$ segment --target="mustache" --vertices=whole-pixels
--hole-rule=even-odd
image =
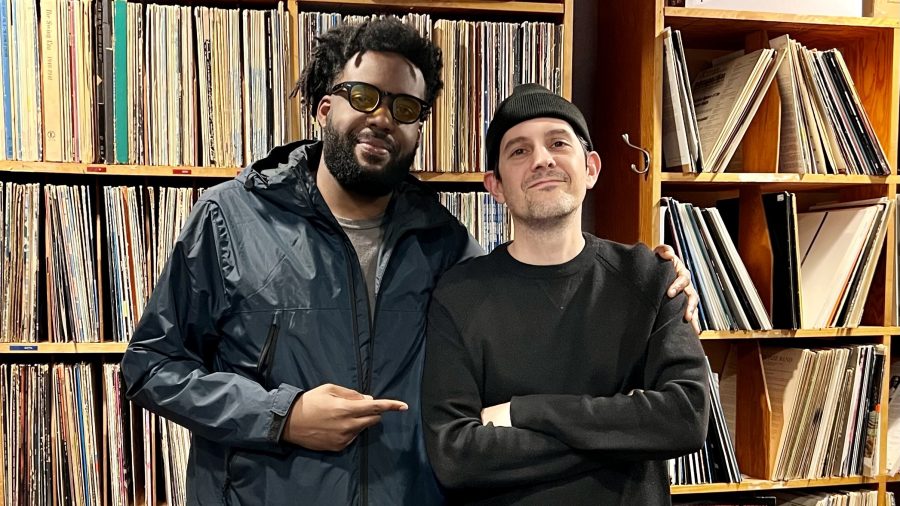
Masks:
[[[374,140],[385,144],[388,150],[392,152],[396,151],[396,144],[392,137],[385,133],[372,130],[362,130],[356,137],[357,142],[368,142]]]
[[[525,185],[528,186],[535,182],[546,179],[556,179],[567,182],[569,181],[569,177],[564,171],[555,169],[547,169],[536,173],[529,177],[525,181]]]

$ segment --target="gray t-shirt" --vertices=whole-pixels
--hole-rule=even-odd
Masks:
[[[336,217],[339,223],[350,240],[355,250],[359,260],[361,269],[364,275],[368,293],[370,317],[374,317],[375,297],[375,279],[380,248],[383,238],[383,215],[372,219],[360,220],[354,220]]]

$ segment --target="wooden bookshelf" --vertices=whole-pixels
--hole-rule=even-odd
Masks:
[[[862,337],[872,337],[877,338],[890,335],[900,335],[900,327],[881,327],[867,326],[869,327],[845,328],[815,329],[784,330],[779,329],[760,331],[705,331],[700,334],[700,340],[768,339],[782,339],[829,338]]]
[[[484,173],[482,172],[461,173],[441,172],[415,172],[412,174],[422,181],[440,183],[482,183],[484,179]]]
[[[667,7],[664,0],[606,0],[599,9],[596,26],[599,42],[596,60],[601,69],[615,69],[617,79],[598,81],[591,130],[596,148],[603,158],[604,169],[593,192],[595,230],[600,236],[627,243],[660,244],[661,240],[659,203],[666,195],[701,206],[714,205],[718,200],[738,197],[741,221],[737,247],[765,304],[771,288],[771,256],[764,214],[756,203],[764,192],[791,191],[798,195],[798,208],[829,200],[844,201],[897,196],[900,101],[900,19],[813,16]],[[743,139],[745,172],[686,174],[663,171],[662,126],[663,28],[680,29],[690,74],[713,58],[738,50],[766,47],[770,39],[787,34],[809,48],[840,50],[893,174],[888,176],[797,174],[778,173],[779,129],[781,98],[768,93]],[[896,232],[893,220],[889,218],[884,246],[867,299],[861,327],[854,328],[719,332],[706,330],[699,338],[711,358],[725,350],[737,350],[740,370],[753,370],[739,388],[735,445],[740,471],[753,476],[770,476],[772,448],[767,443],[771,410],[760,371],[759,345],[775,341],[786,347],[789,339],[821,339],[823,348],[860,343],[884,345],[888,360],[900,356],[893,348],[900,329],[894,322]],[[738,484],[672,486],[673,495],[846,486],[876,486],[883,505],[888,483],[900,482],[900,477],[879,477],[777,481],[749,478]],[[628,132],[631,142],[651,153],[650,170],[638,175],[627,168],[632,164],[641,165],[641,153],[623,144],[621,135]],[[887,427],[881,423],[879,468],[885,470]],[[881,420],[886,419],[888,374],[882,383]]]
[[[574,0],[537,1],[491,0],[465,0],[459,1],[437,0],[297,0],[291,3],[297,6],[299,11],[326,10],[348,11],[357,13],[386,12],[401,14],[408,12],[428,12],[438,16],[459,16],[467,18],[482,16],[490,16],[497,20],[507,21],[512,16],[544,20],[551,19],[561,23],[565,28],[563,32],[563,61],[567,63],[562,67],[562,94],[567,97],[572,97],[572,54],[574,19]]]
[[[107,353],[118,354],[124,353],[127,343],[54,343],[40,342],[38,343],[0,343],[0,354],[105,354]]]
[[[898,183],[898,176],[839,175],[766,173],[700,173],[694,174],[663,172],[659,175],[659,182],[666,190],[673,191],[683,190],[724,191],[753,186],[758,188],[763,193],[786,190],[793,191],[833,190],[857,186],[883,186]]]
[[[885,176],[850,175],[797,174],[775,173],[684,173],[664,172],[659,175],[660,183],[685,183],[693,185],[710,184],[759,184],[782,185],[848,185],[871,184],[896,184],[900,179],[897,175]]]
[[[98,164],[37,162],[0,161],[0,172],[32,173],[39,174],[68,174],[110,176],[158,177],[169,176],[192,178],[230,179],[239,174],[242,169],[234,167],[161,166],[143,165]],[[482,183],[483,173],[420,172],[411,173],[421,180],[430,182],[451,183]]]
[[[665,6],[664,11],[665,22],[676,28],[680,21],[691,24],[691,31],[701,31],[706,27],[718,27],[717,31],[723,30],[722,23],[731,27],[773,30],[774,29],[784,29],[788,33],[806,33],[810,31],[820,30],[831,37],[836,33],[847,33],[849,29],[862,28],[900,28],[900,20],[891,18],[828,16],[743,11]],[[828,38],[831,42],[841,39]]]
[[[462,14],[491,13],[536,14],[559,15],[565,12],[565,1],[549,2],[543,2],[494,0],[490,1],[476,0],[463,1],[427,0],[389,0],[385,1],[377,0],[297,0],[301,12],[316,9],[345,9],[349,7],[358,7],[368,11],[389,9],[396,11],[425,11],[437,13],[455,13]]]
[[[240,172],[240,168],[226,167],[164,166],[90,163],[31,162],[10,161],[0,161],[0,172],[38,173],[55,174],[70,174],[132,176],[154,177],[161,176],[195,177],[208,178],[232,178]]]
[[[831,487],[874,484],[882,483],[884,479],[880,478],[852,477],[836,478],[809,480],[770,481],[751,478],[745,478],[741,483],[733,484],[676,485],[671,487],[671,494],[676,495],[733,492],[743,492],[820,487]]]
[[[301,72],[299,55],[301,50],[298,19],[301,12],[335,12],[343,15],[358,14],[413,13],[430,14],[433,21],[443,19],[475,21],[480,20],[515,23],[526,22],[548,22],[562,25],[562,63],[559,76],[562,93],[571,98],[572,82],[572,42],[574,23],[574,0],[515,1],[499,0],[288,0],[285,5],[291,27],[285,34],[290,54],[285,71],[290,83],[296,82]],[[222,180],[234,178],[243,168],[237,167],[159,166],[128,164],[0,161],[0,181],[52,184],[70,183],[77,179],[79,185],[87,185],[92,195],[90,220],[93,227],[92,247],[100,296],[98,302],[103,340],[113,334],[109,315],[111,302],[106,294],[111,290],[108,259],[110,253],[104,228],[103,187],[135,176],[133,185],[211,186]],[[12,364],[41,364],[63,362],[86,361],[94,365],[119,361],[128,343],[112,342],[90,343],[0,343],[0,362]],[[459,182],[468,191],[483,181],[484,173],[454,173],[414,172],[413,176],[444,189]],[[222,0],[199,2],[195,0],[161,2],[167,4],[206,5],[225,8],[274,9],[276,0],[250,0],[244,3]],[[299,98],[285,101],[288,139],[300,139],[301,111]],[[109,501],[108,454],[103,440],[100,468],[104,501]],[[101,437],[106,435],[102,391],[94,390],[97,412],[96,434]],[[41,317],[47,312],[46,269],[42,268],[39,276]],[[146,497],[141,490],[143,483],[134,483],[136,498]],[[47,323],[40,321],[41,338],[46,338]],[[40,243],[50,240],[41,228]],[[159,469],[153,471],[162,476],[162,459],[158,458]],[[137,0],[143,4],[160,3],[153,0]],[[0,476],[0,490],[6,485]],[[173,183],[172,177],[181,178]],[[445,60],[447,66],[455,64]]]

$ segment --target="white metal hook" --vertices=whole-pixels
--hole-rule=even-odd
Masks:
[[[630,164],[631,170],[638,174],[643,174],[649,171],[651,163],[651,154],[645,149],[639,146],[635,145],[630,142],[628,133],[623,133],[622,137],[624,141],[628,146],[637,150],[641,152],[643,156],[643,170],[639,170],[635,164]]]

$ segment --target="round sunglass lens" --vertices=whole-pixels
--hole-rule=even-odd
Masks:
[[[418,120],[421,110],[421,105],[416,101],[407,97],[397,97],[394,101],[392,108],[392,112],[398,121],[406,123],[411,123]]]
[[[350,91],[350,101],[352,106],[357,109],[365,112],[369,112],[373,110],[377,107],[379,97],[379,93],[372,87],[364,85],[354,85]]]

